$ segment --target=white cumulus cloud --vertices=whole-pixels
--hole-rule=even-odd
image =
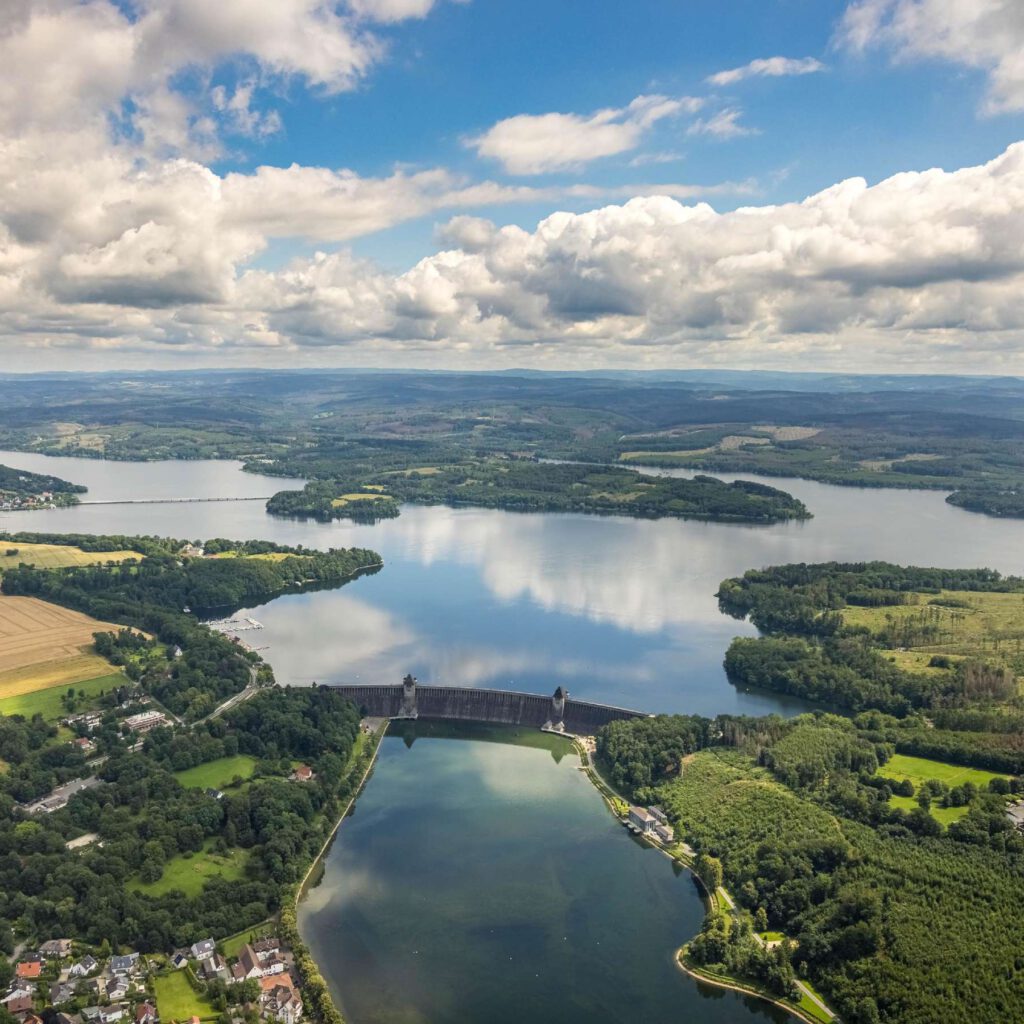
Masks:
[[[898,59],[938,59],[985,72],[989,82],[984,108],[990,114],[1024,110],[1024,5],[1018,0],[857,0],[846,9],[838,34],[841,43],[856,51],[878,48],[889,49]]]
[[[776,57],[755,59],[745,65],[721,71],[711,75],[706,79],[710,84],[718,86],[728,86],[752,77],[773,77],[798,76],[825,71],[825,65],[813,57],[799,58]]]
[[[627,107],[604,109],[589,115],[568,113],[522,114],[499,121],[483,134],[467,140],[467,144],[483,157],[499,161],[508,173],[519,175],[540,174],[560,170],[581,168],[593,160],[630,151],[638,146],[647,132],[660,120],[699,109],[703,101],[693,97],[672,98],[659,95],[637,96]]]

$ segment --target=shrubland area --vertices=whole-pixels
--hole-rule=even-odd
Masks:
[[[305,492],[279,494],[270,508],[281,514],[377,518],[394,514],[400,501],[451,501],[511,508],[734,517],[741,494],[721,491],[722,507],[681,481],[659,495],[657,485],[609,471],[592,484],[545,460],[793,476],[856,486],[931,488],[951,492],[949,500],[969,510],[1004,516],[1024,516],[1024,385],[1014,379],[747,374],[494,374],[242,371],[206,373],[0,377],[0,402],[6,410],[0,445],[34,451],[114,459],[239,458],[254,472],[305,476],[315,484]],[[758,509],[747,505],[740,516],[762,519]]]

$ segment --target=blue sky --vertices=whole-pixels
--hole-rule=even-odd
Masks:
[[[1017,0],[718,0],[274,0],[17,0],[0,19],[0,179],[0,342],[12,367],[38,368],[57,356],[83,366],[220,364],[757,366],[929,370],[974,368],[1024,372],[1024,315],[1017,300],[1024,269],[1024,11]]]
[[[876,181],[904,170],[962,166],[985,162],[1022,136],[1022,115],[987,117],[977,114],[987,86],[984,73],[937,62],[894,63],[887,53],[852,54],[834,45],[837,23],[847,5],[829,0],[700,0],[557,0],[479,0],[473,3],[442,3],[428,17],[387,30],[389,57],[356,91],[326,98],[299,82],[288,86],[285,97],[265,90],[264,102],[282,112],[284,130],[264,142],[238,144],[239,158],[217,162],[220,169],[244,169],[254,163],[305,164],[352,168],[363,175],[385,175],[397,164],[425,167],[444,166],[472,176],[535,183],[585,182],[606,186],[679,181],[701,185],[733,181],[757,183],[751,195],[716,195],[709,200],[720,210],[750,203],[795,201],[852,175]],[[687,137],[685,120],[660,124],[635,151],[593,162],[583,172],[509,176],[494,161],[480,160],[462,141],[506,117],[555,111],[584,113],[625,104],[635,96],[652,93],[702,96],[718,107],[740,107],[752,134],[727,140]],[[433,216],[356,242],[353,247],[398,271],[433,249]],[[720,89],[704,81],[715,72],[774,54],[818,58],[827,68],[816,75],[751,79]],[[550,203],[465,208],[471,212],[530,228],[551,211]],[[631,167],[632,160],[646,154],[678,154],[672,161]],[[583,212],[593,201],[567,198],[558,207]]]

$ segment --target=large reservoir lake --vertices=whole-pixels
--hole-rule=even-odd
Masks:
[[[754,629],[720,614],[714,594],[722,578],[783,562],[887,560],[908,564],[992,568],[1024,574],[1024,522],[983,517],[948,505],[940,492],[843,488],[797,480],[767,480],[804,500],[815,519],[763,527],[436,507],[403,507],[401,517],[374,525],[285,520],[269,517],[260,500],[167,504],[111,504],[0,515],[0,530],[70,533],[157,534],[185,539],[258,538],[317,547],[366,546],[383,554],[384,569],[333,591],[291,594],[245,612],[265,625],[254,639],[282,685],[321,682],[395,683],[408,671],[423,682],[552,692],[560,684],[577,697],[656,712],[794,714],[806,706],[771,694],[740,692],[726,680],[721,661],[730,639]],[[549,749],[422,733],[387,736],[370,782],[331,850],[322,880],[303,908],[302,927],[352,1024],[618,1021],[741,1022],[772,1019],[775,1012],[731,993],[702,991],[671,964],[672,950],[696,933],[703,911],[693,883],[658,852],[641,847],[614,821],[570,754],[556,759]],[[0,452],[2,464],[56,475],[91,488],[83,499],[261,497],[302,482],[260,477],[227,462],[124,463]]]

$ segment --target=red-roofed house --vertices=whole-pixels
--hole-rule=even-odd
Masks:
[[[36,979],[41,976],[42,964],[39,960],[21,962],[17,965],[16,974],[18,978],[31,979]]]

